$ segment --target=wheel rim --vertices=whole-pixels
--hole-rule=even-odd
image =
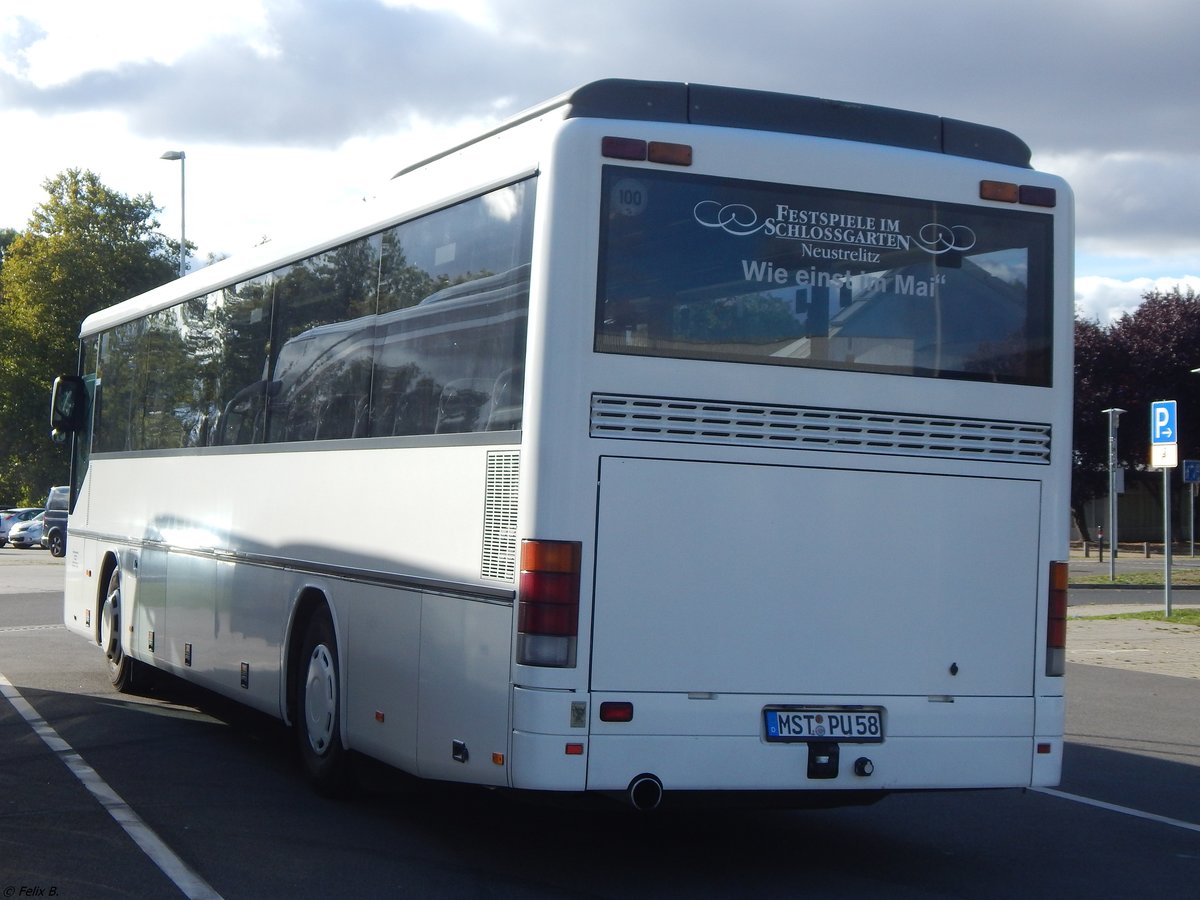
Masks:
[[[310,656],[305,686],[305,720],[308,743],[316,754],[323,754],[330,748],[336,725],[337,701],[337,680],[336,665],[329,649],[323,644],[317,644]]]

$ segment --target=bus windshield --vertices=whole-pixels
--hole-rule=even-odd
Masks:
[[[604,172],[601,249],[595,350],[602,352],[855,370],[1044,386],[1050,386],[1052,215],[841,191],[608,166]]]

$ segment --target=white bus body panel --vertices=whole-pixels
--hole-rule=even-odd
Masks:
[[[467,587],[487,584],[479,574],[487,445],[395,450],[327,450],[94,459],[73,516],[74,527],[106,536],[72,536],[68,554],[64,621],[73,630],[95,641],[104,556],[120,557],[129,654],[273,715],[285,718],[287,638],[297,602],[306,589],[319,591],[328,601],[343,656],[342,703],[344,744],[419,775],[488,784],[507,784],[507,766],[492,761],[495,752],[507,763],[513,605],[509,602],[464,597],[382,583],[397,576],[454,578]],[[471,750],[465,763],[453,759],[452,742],[463,741]],[[324,456],[321,480],[311,479],[317,455]],[[186,522],[170,511],[190,510]],[[242,663],[248,664],[248,682],[242,683]]]

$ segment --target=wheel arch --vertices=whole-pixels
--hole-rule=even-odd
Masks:
[[[116,551],[108,550],[104,554],[99,567],[100,576],[97,585],[96,593],[93,599],[92,619],[94,624],[93,631],[93,638],[98,647],[101,643],[101,616],[109,581],[114,570],[118,568],[120,564]],[[127,605],[127,599],[123,591],[122,604]],[[128,612],[124,608],[123,613]]]
[[[338,646],[338,657],[341,662],[341,669],[339,691],[345,696],[343,640],[337,617],[325,588],[307,584],[298,594],[291,617],[285,647],[285,656],[282,667],[284,683],[284,703],[282,712],[285,724],[290,726],[295,723],[296,685],[297,666],[301,664],[301,649],[309,623],[315,613],[323,607],[327,610],[333,623],[334,633]],[[343,721],[342,725],[343,733],[345,726]]]

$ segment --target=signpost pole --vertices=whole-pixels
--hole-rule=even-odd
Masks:
[[[1161,468],[1163,472],[1164,548],[1164,600],[1165,618],[1171,615],[1171,577],[1172,555],[1170,470],[1178,466],[1178,439],[1179,427],[1177,415],[1177,403],[1173,400],[1164,400],[1151,403],[1151,466]]]
[[[1116,479],[1117,443],[1117,432],[1119,415],[1127,411],[1119,408],[1113,407],[1103,411],[1108,415],[1108,467],[1109,489],[1108,527],[1110,554],[1110,581],[1115,581],[1116,573],[1116,560],[1118,552],[1118,538],[1117,534],[1118,524]],[[1103,555],[1101,547],[1101,561]]]
[[[1171,503],[1170,478],[1171,468],[1163,467],[1164,514],[1164,617],[1169,617],[1171,613],[1172,547],[1171,521]]]

